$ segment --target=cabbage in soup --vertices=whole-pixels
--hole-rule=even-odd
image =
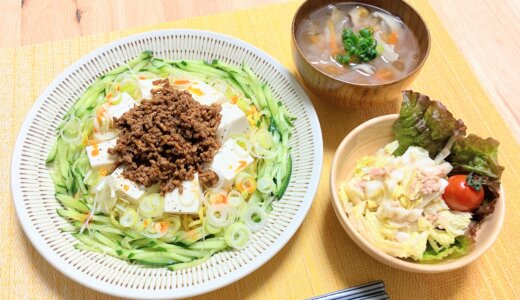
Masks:
[[[309,62],[324,72],[342,81],[365,84],[381,84],[397,80],[405,76],[417,66],[419,59],[419,48],[417,40],[411,30],[397,17],[381,9],[372,6],[355,3],[341,3],[321,8],[309,15],[300,25],[297,32],[297,42],[304,55]]]

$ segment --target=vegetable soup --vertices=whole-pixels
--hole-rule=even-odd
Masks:
[[[402,78],[415,69],[419,62],[419,47],[418,42],[412,31],[397,17],[377,7],[355,3],[341,3],[334,5],[329,5],[315,11],[302,21],[297,31],[297,43],[308,61],[322,71],[342,81],[364,84],[385,84]]]

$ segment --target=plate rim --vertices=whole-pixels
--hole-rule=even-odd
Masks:
[[[96,48],[72,63],[53,80],[38,97],[25,117],[17,135],[11,159],[10,174],[12,199],[18,221],[26,236],[37,251],[49,264],[68,278],[90,289],[109,295],[137,299],[161,299],[183,297],[190,297],[208,293],[236,282],[255,271],[272,259],[294,236],[306,217],[315,199],[320,180],[323,167],[323,137],[318,116],[312,102],[300,83],[288,69],[265,51],[251,44],[230,35],[199,29],[165,29],[144,32],[127,36]],[[232,273],[223,280],[216,280],[210,283],[206,283],[202,288],[193,289],[182,294],[174,295],[176,289],[150,290],[123,287],[104,282],[100,285],[98,280],[82,273],[66,263],[62,263],[60,258],[44,241],[42,237],[30,223],[21,221],[27,217],[27,213],[22,203],[23,197],[16,168],[21,164],[21,151],[30,126],[38,111],[42,106],[45,100],[58,85],[81,66],[98,55],[122,44],[150,37],[181,34],[213,37],[247,49],[251,51],[267,62],[288,79],[298,96],[305,106],[309,108],[310,129],[314,137],[313,141],[316,159],[312,163],[312,174],[318,176],[311,176],[307,192],[310,199],[303,198],[301,209],[301,218],[296,217],[287,227],[284,233],[280,235],[281,240],[264,251],[265,259],[252,260],[249,267],[240,269]]]

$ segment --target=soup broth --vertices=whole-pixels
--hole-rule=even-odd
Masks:
[[[347,82],[366,84],[383,84],[400,79],[412,71],[417,65],[419,61],[419,46],[416,38],[411,30],[397,17],[377,7],[355,3],[337,3],[339,4],[325,6],[312,13],[302,21],[297,31],[297,42],[307,60],[316,67],[326,73],[340,80]],[[367,46],[372,49],[366,50]]]

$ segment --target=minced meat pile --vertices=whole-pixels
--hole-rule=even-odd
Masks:
[[[221,109],[220,105],[214,104],[210,106],[203,105],[193,99],[190,93],[172,88],[167,79],[154,81],[154,85],[162,85],[162,87],[152,91],[152,99],[143,101],[114,121],[116,127],[120,129],[117,145],[108,152],[118,156],[117,165],[123,165],[127,168],[123,173],[124,177],[147,187],[160,182],[162,194],[172,191],[177,188],[182,192],[182,181],[193,180],[195,173],[198,172],[201,183],[206,186],[213,186],[218,180],[217,174],[204,168],[205,164],[211,162],[216,152],[222,146],[216,131],[221,119],[220,113]]]

